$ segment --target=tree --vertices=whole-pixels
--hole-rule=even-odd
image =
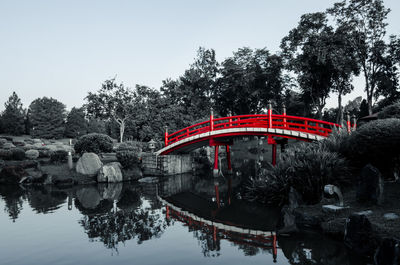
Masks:
[[[74,106],[68,114],[65,129],[65,136],[71,138],[77,138],[87,133],[87,122],[85,118],[84,108],[76,108]]]
[[[65,105],[55,99],[51,98],[43,97],[35,100],[31,103],[29,108],[30,114],[29,118],[32,125],[31,135],[34,137],[51,139],[49,138],[62,138],[64,133],[65,127],[65,120],[66,116]]]
[[[120,142],[123,142],[126,122],[129,117],[129,110],[132,106],[134,95],[131,89],[127,88],[121,83],[118,85],[116,82],[115,78],[104,81],[100,89],[95,93],[89,92],[87,97],[85,99],[87,100],[86,109],[88,114],[96,118],[100,118],[104,119],[113,120],[118,124],[119,128],[119,132]]]
[[[282,92],[284,85],[284,81],[282,73],[282,60],[278,55],[272,54],[266,49],[258,49],[254,50],[244,47],[235,52],[232,57],[226,59],[222,64],[215,97],[217,111],[222,115],[226,115],[230,111],[235,114],[244,114],[257,113],[267,106],[268,100],[273,100],[278,104],[282,103],[283,96]]]
[[[311,110],[315,110],[320,118],[322,118],[322,112],[333,86],[336,72],[341,71],[336,67],[334,58],[337,48],[336,41],[333,29],[327,23],[327,18],[325,13],[320,12],[302,15],[301,19],[298,26],[290,31],[288,35],[282,39],[281,47],[283,52],[283,56],[286,61],[286,68],[296,73],[301,92],[303,101],[312,107]]]
[[[333,8],[328,9],[329,14],[333,15],[336,20],[336,24],[340,27],[347,29],[352,37],[349,39],[359,63],[364,77],[369,114],[372,114],[373,99],[379,97],[378,86],[379,72],[381,72],[383,66],[380,59],[386,48],[386,44],[382,41],[385,36],[387,23],[385,21],[390,10],[384,7],[383,0],[344,0],[341,2],[335,3]]]
[[[5,104],[5,109],[2,116],[2,125],[4,133],[7,133],[13,135],[22,135],[25,131],[25,126],[24,122],[25,118],[25,112],[22,105],[21,101],[15,91],[13,93]]]

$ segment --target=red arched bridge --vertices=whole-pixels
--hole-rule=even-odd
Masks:
[[[267,136],[268,144],[272,145],[272,164],[276,165],[276,137],[294,139],[304,141],[314,141],[323,139],[329,136],[334,128],[342,127],[337,124],[320,120],[295,116],[287,116],[285,109],[282,114],[272,114],[272,109],[269,105],[268,114],[242,115],[214,118],[212,111],[208,121],[198,123],[177,131],[170,135],[166,129],[165,136],[165,147],[155,153],[159,155],[186,153],[203,146],[215,146],[214,172],[218,172],[218,150],[219,146],[226,146],[228,165],[228,170],[231,171],[231,166],[229,146],[233,144],[233,138],[239,136],[247,136],[252,135],[263,136]],[[351,129],[351,125],[348,117],[347,125],[349,132]],[[353,126],[355,127],[355,121]]]

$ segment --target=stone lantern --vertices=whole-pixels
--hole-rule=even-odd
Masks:
[[[148,147],[150,150],[152,154],[156,148],[156,143],[152,138],[148,143]]]

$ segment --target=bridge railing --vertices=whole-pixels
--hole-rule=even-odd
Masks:
[[[313,119],[294,116],[272,114],[241,115],[231,116],[218,118],[214,118],[212,114],[209,120],[195,124],[170,134],[166,132],[165,137],[165,146],[179,141],[192,136],[212,131],[234,128],[273,128],[298,131],[323,136],[327,136],[331,133],[333,128],[337,128],[341,126],[334,123]]]

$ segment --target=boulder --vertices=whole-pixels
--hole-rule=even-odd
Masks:
[[[400,241],[392,238],[384,238],[381,243],[376,252],[374,256],[374,264],[379,265],[385,265],[400,264]]]
[[[141,179],[143,177],[143,173],[140,167],[138,166],[127,169],[122,169],[123,175],[123,179],[124,181],[135,180]]]
[[[26,159],[27,158],[33,160],[38,158],[39,156],[39,151],[32,149],[31,149],[25,152]]]
[[[97,181],[100,182],[109,182],[107,183],[114,182],[121,182],[123,181],[123,177],[121,169],[121,164],[118,162],[113,162],[103,166],[100,170],[97,177]]]
[[[358,181],[356,189],[356,198],[358,202],[364,202],[369,203],[382,204],[383,200],[383,185],[384,185],[381,173],[378,169],[370,164],[366,164],[361,171]]]
[[[344,242],[346,246],[356,253],[364,256],[370,253],[375,249],[375,245],[373,244],[372,233],[373,232],[371,224],[369,220],[365,215],[361,215],[353,214],[346,220],[344,238]]]
[[[2,148],[5,149],[11,149],[17,147],[15,145],[10,142],[6,142],[5,145],[4,143]]]
[[[99,184],[98,188],[101,196],[104,199],[115,201],[113,200],[119,200],[121,196],[123,185],[123,183],[111,183],[107,184]]]
[[[3,168],[0,173],[0,184],[4,184],[17,185],[23,178],[27,176],[27,174],[23,168],[24,167],[18,166],[7,166]]]
[[[0,147],[4,145],[6,142],[7,144],[7,139],[1,138],[0,139]]]
[[[97,175],[102,166],[102,163],[99,158],[95,153],[84,153],[79,159],[76,165],[76,172],[85,175],[93,176]]]

